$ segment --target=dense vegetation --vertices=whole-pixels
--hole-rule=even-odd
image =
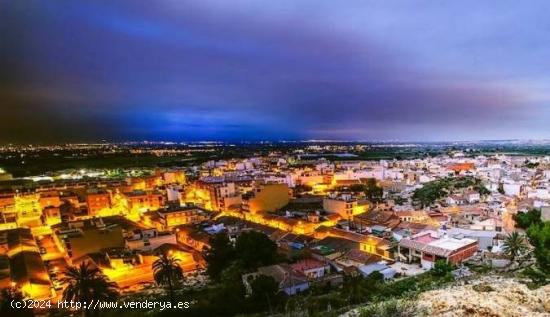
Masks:
[[[516,225],[521,228],[527,229],[526,232],[529,242],[533,248],[532,252],[536,261],[536,267],[530,267],[522,273],[527,277],[531,278],[534,284],[539,286],[547,283],[550,276],[550,222],[543,222],[541,219],[541,212],[537,209],[533,209],[525,213],[520,213],[515,216]],[[510,253],[507,249],[507,245],[505,245],[505,252]],[[508,239],[505,244],[509,244]],[[508,237],[511,238],[512,234]]]
[[[534,255],[537,261],[537,265],[540,270],[546,274],[550,274],[550,222],[541,222],[537,223],[533,223],[527,230],[527,234],[531,244],[534,248]]]
[[[192,292],[188,295],[198,301],[187,311],[190,316],[228,316],[240,313],[266,311],[278,306],[281,302],[283,297],[278,292],[278,286],[273,278],[265,276],[251,284],[254,296],[247,297],[241,277],[245,273],[254,271],[259,267],[279,262],[283,259],[277,252],[277,246],[265,234],[254,231],[241,233],[234,246],[224,232],[216,234],[213,238],[210,251],[205,255],[208,266],[207,272],[214,283],[208,292]]]
[[[412,198],[414,202],[422,207],[426,207],[431,205],[443,198],[457,189],[464,189],[470,187],[480,193],[480,195],[486,195],[490,193],[484,186],[479,179],[473,177],[467,176],[465,177],[446,177],[425,183],[422,187],[414,191]]]
[[[514,219],[516,223],[516,226],[523,229],[527,229],[532,225],[541,223],[541,210],[535,208],[528,211],[529,212],[521,213],[521,212],[514,215]]]
[[[246,297],[241,278],[242,274],[256,269],[258,265],[263,265],[267,263],[260,263],[255,252],[247,252],[243,254],[243,250],[239,250],[239,244],[244,245],[252,242],[252,235],[256,236],[254,240],[259,239],[264,240],[258,236],[264,234],[251,232],[239,243],[239,238],[234,248],[220,233],[216,237],[216,248],[213,247],[206,260],[218,267],[226,267],[222,270],[208,271],[217,284],[205,291],[188,291],[181,294],[187,298],[197,299],[190,309],[185,311],[185,316],[230,316],[238,314],[264,313],[268,312],[291,314],[301,312],[313,316],[331,316],[356,305],[363,304],[384,305],[380,303],[390,300],[401,301],[421,292],[441,286],[453,280],[450,272],[452,267],[444,262],[438,262],[434,270],[417,276],[404,278],[392,281],[384,281],[382,275],[376,271],[365,278],[359,275],[354,277],[346,276],[342,288],[332,288],[328,286],[313,285],[308,292],[291,297],[278,293],[278,286],[272,278],[266,276],[256,279],[252,284],[253,295]],[[278,256],[267,244],[268,239],[252,247],[257,248],[265,243],[264,247],[273,251],[268,251],[271,255],[262,254],[273,261],[278,261]],[[178,316],[182,312],[167,311],[158,312],[157,316]],[[222,255],[228,255],[232,259],[228,261]]]
[[[364,184],[355,184],[348,186],[341,186],[336,188],[336,190],[341,191],[347,191],[357,193],[363,193],[366,199],[372,202],[381,202],[383,199],[383,188],[377,184],[376,179],[372,178],[368,178]]]

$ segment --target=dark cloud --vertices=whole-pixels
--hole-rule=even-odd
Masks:
[[[230,11],[178,1],[178,6],[168,6],[168,1],[154,7],[148,2],[102,2],[32,3],[12,1],[0,13],[0,99],[3,115],[0,131],[0,141],[48,142],[69,140],[122,139],[287,139],[310,138],[341,139],[451,139],[511,137],[512,126],[529,119],[528,115],[533,106],[523,90],[480,79],[467,73],[444,71],[435,65],[429,68],[417,65],[411,56],[373,37],[346,36],[333,22],[319,24],[307,19],[294,19],[278,14],[266,16],[247,9]],[[307,10],[289,6],[288,10]]]

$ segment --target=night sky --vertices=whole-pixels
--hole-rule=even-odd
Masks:
[[[50,143],[54,142],[112,140],[288,140],[313,139],[387,141],[418,141],[550,138],[550,34],[550,1],[373,1],[267,0],[251,1],[46,1],[0,1],[0,142]]]

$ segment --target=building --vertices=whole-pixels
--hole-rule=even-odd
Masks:
[[[13,193],[8,193],[6,194],[0,194],[0,229],[4,230],[17,228],[17,212],[15,208],[15,199]]]
[[[43,210],[44,208],[51,207],[59,207],[62,203],[61,198],[60,200],[59,192],[55,191],[49,191],[45,192],[41,192],[39,196],[39,204],[41,209]]]
[[[464,195],[469,204],[477,203],[479,202],[481,198],[479,192],[474,190],[470,190],[466,192],[465,193]]]
[[[303,292],[310,288],[307,277],[302,273],[293,269],[289,264],[276,264],[274,265],[266,266],[258,268],[257,272],[242,275],[242,280],[248,294],[252,294],[252,283],[258,276],[263,275],[272,277],[279,285],[279,290],[290,296]]]
[[[458,239],[465,238],[473,239],[478,241],[478,248],[481,250],[490,250],[494,246],[498,244],[498,238],[499,234],[497,231],[481,230],[471,230],[460,228],[451,228],[447,230],[447,235]]]
[[[107,191],[103,190],[90,190],[86,195],[86,204],[88,211],[88,215],[93,216],[101,214],[102,211],[110,209],[111,203],[110,195]]]
[[[353,219],[353,216],[361,214],[368,211],[369,206],[366,201],[360,201],[353,197],[349,194],[342,194],[344,195],[328,197],[323,199],[323,209],[326,211],[339,214],[343,219]]]
[[[106,261],[109,268],[114,269],[122,269],[134,267],[143,263],[143,259],[139,253],[135,253],[128,249],[124,248],[112,248],[110,249],[106,249],[103,251],[105,256]]]
[[[204,251],[210,248],[210,237],[207,233],[190,228],[185,226],[182,226],[176,229],[177,243],[188,246],[198,251]]]
[[[297,262],[293,264],[291,264],[291,268],[296,271],[301,273],[306,276],[310,280],[316,280],[321,279],[330,272],[330,265],[324,262],[318,260],[312,259],[305,259]]]
[[[54,239],[61,250],[65,250],[66,254],[72,259],[77,259],[89,253],[100,252],[101,250],[115,248],[124,248],[125,242],[122,228],[116,224],[106,225],[101,218],[94,218],[78,221],[74,221],[67,224],[61,224],[54,226],[55,230]]]
[[[161,209],[156,211],[152,211],[145,213],[142,217],[145,223],[154,226],[159,230],[169,230],[178,226],[198,223],[209,219],[209,213],[203,209],[195,206],[185,206],[181,207]]]
[[[366,235],[335,228],[331,228],[321,227],[315,231],[315,237],[318,239],[324,239],[327,237],[333,237],[347,240],[354,243],[357,249],[368,254],[375,255],[383,259],[393,260],[393,256],[390,242],[382,238],[377,237],[373,235]]]
[[[10,277],[15,286],[20,289],[24,295],[34,299],[45,299],[53,297],[50,279],[47,271],[40,255],[38,252],[28,251],[24,251],[18,253],[9,259],[10,268]]]
[[[181,184],[179,185],[185,184],[186,180],[186,176],[184,172],[180,170],[175,170],[171,171],[166,171],[161,173],[163,182],[165,184]]]
[[[32,234],[31,229],[25,228],[15,228],[17,229],[7,230],[0,232],[0,239],[5,242],[6,246],[6,254],[10,257],[12,257],[19,253],[26,251],[29,252],[39,252],[37,244]]]
[[[129,249],[133,250],[146,251],[151,251],[156,249],[164,244],[177,244],[177,240],[175,234],[171,232],[160,232],[155,229],[138,229],[132,232],[132,236],[126,237],[126,245]]]
[[[181,186],[177,185],[167,185],[166,188],[167,202],[174,202],[178,204],[181,203],[183,195],[182,194],[183,190]]]
[[[232,209],[238,209],[242,202],[242,197],[236,181],[230,181],[223,177],[204,177],[187,188],[186,197],[186,202],[192,202],[195,204],[210,210],[221,211],[226,211]]]
[[[42,226],[42,210],[40,206],[39,200],[40,198],[39,194],[16,194],[15,197],[15,209],[17,213],[17,222],[18,226],[23,227],[35,227]]]
[[[400,259],[409,263],[414,262],[419,262],[424,268],[428,269],[433,268],[436,261],[443,260],[453,265],[458,264],[470,258],[477,252],[479,245],[477,240],[468,238],[450,237],[432,230],[428,230],[406,238],[401,239],[398,245],[398,255]]]
[[[0,231],[0,249],[9,259],[9,272],[11,281],[16,287],[20,289],[24,295],[36,299],[44,299],[52,297],[51,283],[38,248],[36,241],[33,236],[30,229],[26,228],[16,228],[18,229]]]
[[[287,205],[290,200],[289,187],[285,184],[263,184],[255,187],[253,191],[246,194],[243,198],[243,209],[244,209],[252,213],[263,212],[273,212]]]
[[[12,213],[16,212],[15,205],[15,197],[14,193],[2,193],[4,194],[0,194],[0,212],[5,213]]]
[[[504,191],[505,195],[510,196],[517,196],[520,194],[522,185],[521,184],[510,180],[507,180],[503,182],[502,187]]]
[[[43,209],[43,216],[46,224],[50,226],[61,222],[61,211],[59,207],[55,207],[51,206]]]
[[[474,163],[458,163],[447,166],[447,168],[448,170],[454,172],[458,174],[459,173],[473,170],[476,168],[475,167]]]
[[[157,210],[164,206],[165,200],[163,195],[158,191],[153,191],[133,190],[135,191],[123,193],[127,202],[128,210],[134,214],[138,213],[140,214],[147,211],[153,210]]]
[[[381,262],[372,263],[364,265],[358,267],[359,272],[365,277],[366,277],[375,272],[379,272],[383,276],[384,280],[388,280],[393,278],[396,274],[396,270],[388,266],[384,261],[379,261]]]

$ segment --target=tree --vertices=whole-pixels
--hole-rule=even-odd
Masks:
[[[525,167],[530,168],[528,169],[533,169],[538,167],[541,164],[538,162],[531,162],[527,160],[525,162]]]
[[[27,317],[33,317],[34,315],[33,310],[27,307],[17,309],[11,306],[12,302],[20,302],[24,300],[24,296],[22,294],[18,289],[14,288],[8,288],[10,287],[1,289],[0,298],[0,316]]]
[[[486,196],[491,194],[491,193],[484,185],[480,184],[478,186],[477,184],[474,188],[480,195],[481,196]]]
[[[179,264],[179,259],[163,254],[154,262],[152,266],[153,270],[154,278],[157,284],[167,286],[169,291],[170,301],[174,303],[174,287],[176,283],[183,279],[183,271]]]
[[[376,182],[376,179],[372,178],[369,178],[366,183],[364,187],[364,192],[367,199],[372,202],[378,202],[382,201],[383,197],[383,191],[382,187],[378,186]]]
[[[265,275],[260,275],[254,279],[251,284],[252,294],[250,300],[254,306],[263,311],[267,306],[271,312],[272,306],[276,301],[276,296],[279,291],[279,286],[273,277]]]
[[[245,269],[255,269],[261,266],[273,264],[278,261],[277,245],[264,234],[256,231],[249,231],[241,234],[237,239],[235,248],[236,252],[236,258],[240,260]]]
[[[233,266],[227,269],[231,272],[223,272],[221,279],[223,281],[207,293],[207,307],[208,313],[202,314],[200,315],[209,316],[232,316],[241,313],[241,314],[246,312],[247,304],[245,297],[246,291],[242,282],[240,279],[241,275],[236,272],[236,267]],[[237,274],[239,279],[237,281]]]
[[[89,302],[93,300],[95,301],[104,300],[112,300],[116,298],[118,294],[115,284],[108,281],[106,277],[96,268],[91,266],[89,262],[85,261],[78,266],[71,266],[66,268],[65,277],[62,281],[67,283],[67,286],[63,292],[63,299],[67,301]],[[93,310],[84,310],[84,315],[88,317]]]
[[[537,223],[533,224],[529,227],[527,231],[527,235],[531,244],[534,248],[534,255],[537,261],[537,264],[541,270],[545,273],[550,273],[550,222],[545,222],[543,223]]]
[[[422,207],[429,206],[439,199],[443,197],[447,194],[447,189],[448,183],[447,179],[441,179],[424,184],[424,186],[420,188],[415,190],[412,197],[414,201]]]
[[[344,284],[342,290],[342,296],[347,300],[349,304],[356,304],[364,302],[372,298],[379,293],[379,291],[384,282],[383,275],[379,272],[375,271],[370,274],[364,279],[361,275],[357,276],[349,276],[344,279]]]
[[[400,196],[396,196],[394,199],[394,203],[397,205],[404,205],[407,201],[408,200]]]
[[[221,272],[235,259],[235,250],[228,237],[225,232],[220,232],[213,237],[211,241],[211,246],[210,250],[206,253],[205,260],[208,262],[207,271],[208,274],[212,280],[219,281]]]
[[[350,189],[349,190],[349,191],[357,193],[360,192],[364,192],[365,188],[366,187],[362,184],[352,184],[346,188]]]
[[[200,313],[197,315],[190,314],[193,316],[232,316],[247,312],[247,302],[245,298],[246,290],[243,284],[242,279],[243,269],[237,261],[233,261],[228,267],[221,272],[218,284],[213,285],[203,297],[199,295],[197,305],[194,305],[194,309],[198,308]]]
[[[505,194],[504,187],[503,183],[499,183],[498,189],[497,189],[499,193],[503,195]]]
[[[437,260],[434,265],[432,272],[433,275],[439,277],[445,277],[449,275],[453,268],[451,264],[447,263],[447,261],[443,260]]]
[[[359,275],[359,276],[345,276],[343,287],[341,293],[342,293],[342,297],[346,299],[348,303],[352,305],[360,303],[366,301],[368,295],[368,291],[364,285],[364,281],[363,277]]]
[[[517,232],[511,232],[506,238],[503,244],[503,251],[505,255],[507,255],[512,262],[519,256],[520,256],[525,252],[526,248],[526,242],[524,237]]]
[[[377,285],[384,282],[384,275],[378,271],[374,271],[365,277],[365,281],[367,285],[371,286],[373,285]]]
[[[516,223],[516,226],[520,228],[525,229],[529,228],[532,224],[538,224],[542,222],[541,217],[541,213],[540,209],[538,209],[534,208],[525,213],[521,212],[516,214],[513,217]]]

